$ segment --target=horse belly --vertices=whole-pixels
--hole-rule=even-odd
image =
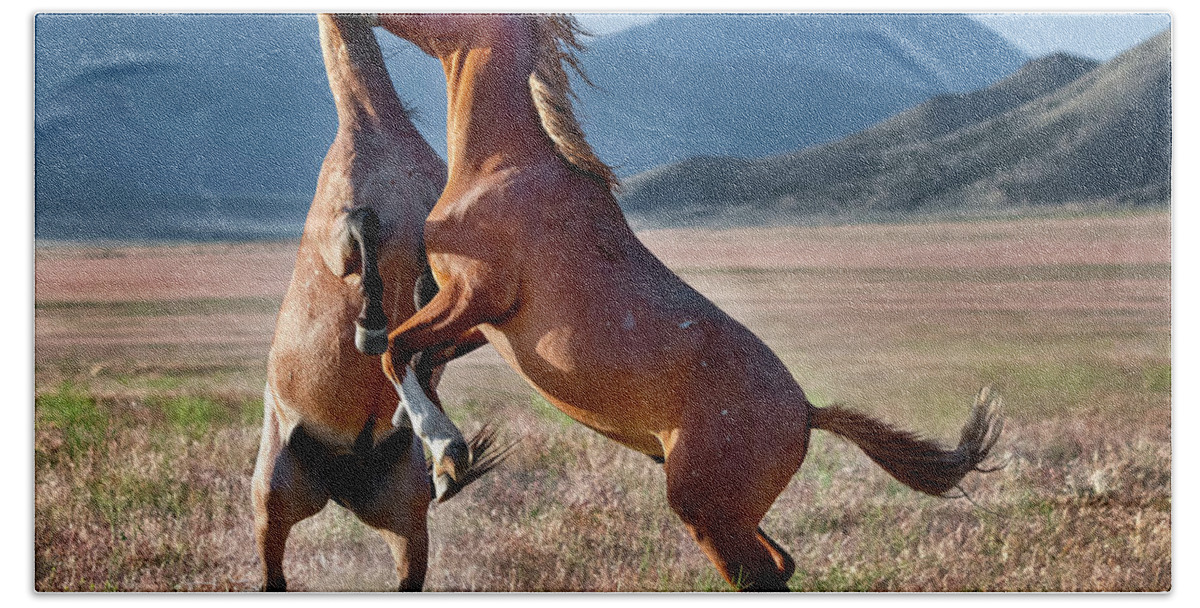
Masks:
[[[591,335],[566,327],[515,335],[487,325],[480,327],[505,361],[549,402],[575,420],[632,448],[645,453],[660,454],[662,434],[678,427],[681,403],[673,397],[677,383],[684,379],[691,348],[675,349],[674,353],[662,352],[669,349],[646,349],[645,343],[631,344],[618,335]]]
[[[377,420],[377,437],[390,428],[391,417],[398,402],[394,390],[383,374],[377,357],[366,357],[353,348],[354,324],[359,304],[351,296],[353,287],[327,273],[306,274],[308,264],[299,263],[292,286],[277,319],[276,330],[268,361],[268,385],[274,396],[281,422],[289,429],[299,424],[321,439],[335,445],[351,445],[372,416]]]

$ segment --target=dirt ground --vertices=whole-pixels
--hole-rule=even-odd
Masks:
[[[839,227],[647,231],[638,235],[670,268],[765,340],[819,406],[839,401],[934,438],[954,442],[970,399],[986,383],[1002,387],[1009,419],[995,457],[1008,467],[967,481],[976,504],[919,496],[901,487],[846,443],[818,434],[806,462],[762,524],[801,564],[791,586],[804,590],[968,591],[1169,590],[1171,586],[1171,217],[1166,211],[1119,215]],[[37,392],[35,520],[36,585],[39,590],[249,590],[257,587],[248,487],[261,421],[261,394],[276,311],[289,281],[297,243],[139,246],[38,245],[35,254],[35,388]],[[439,390],[450,414],[468,433],[489,422],[521,443],[503,466],[430,515],[430,590],[727,590],[666,505],[660,467],[572,422],[537,397],[488,347],[451,364]],[[333,506],[297,527],[289,544],[288,577],[298,590],[385,590],[395,583],[386,546],[344,510]]]
[[[725,230],[655,230],[639,234],[645,244],[671,268],[683,273],[714,268],[728,270],[912,269],[927,272],[938,269],[975,270],[1052,266],[1143,265],[1170,264],[1170,216],[1150,214],[1113,218],[1040,219],[1005,222]],[[83,303],[207,299],[281,299],[287,287],[297,249],[296,242],[273,243],[111,247],[63,246],[37,248],[35,263],[35,300],[40,303]],[[910,293],[877,302],[878,306],[906,308],[968,306],[972,302],[986,302],[988,307],[1009,310],[1084,308],[1156,307],[1155,297],[1170,282],[1126,276],[1056,290],[1053,281],[1038,282],[1034,276],[1018,274],[1010,282],[962,283],[954,295]],[[209,343],[269,344],[274,315],[267,308],[219,317],[211,315],[173,318],[169,326],[147,324],[136,334],[100,323],[83,328],[38,314],[35,331],[38,352],[58,352],[63,345],[84,342],[97,346],[142,343],[188,344]],[[1029,298],[1031,292],[1054,297]]]
[[[1170,216],[1147,214],[1113,218],[1038,219],[1006,222],[792,228],[713,230],[653,230],[638,234],[644,243],[671,268],[681,270],[712,267],[758,269],[815,268],[984,268],[1076,264],[1150,264],[1171,262]],[[297,249],[296,242],[273,243],[108,247],[62,245],[38,248],[35,263],[36,298],[41,301],[103,301],[188,298],[281,297],[287,286]]]

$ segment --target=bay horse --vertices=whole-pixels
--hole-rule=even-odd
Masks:
[[[425,224],[425,245],[439,292],[429,303],[391,332],[383,369],[398,387],[409,381],[404,365],[416,351],[443,351],[482,335],[546,400],[581,424],[664,464],[668,504],[728,583],[742,590],[785,590],[795,567],[792,557],[760,528],[761,519],[803,462],[811,429],[828,430],[853,442],[896,479],[918,491],[943,496],[986,457],[1001,433],[1000,400],[984,389],[977,398],[957,447],[951,451],[848,408],[814,406],[777,356],[761,340],[674,274],[636,238],[614,199],[617,177],[592,151],[573,113],[567,67],[578,70],[579,28],[571,17],[543,15],[437,15],[379,14],[379,24],[442,62],[448,86],[448,182]]]
[[[446,180],[446,167],[413,126],[391,83],[369,19],[352,16],[320,15],[318,21],[325,65],[338,116],[339,128],[322,166],[316,192],[302,236],[292,279],[280,310],[269,355],[264,401],[264,423],[252,487],[256,539],[265,590],[286,590],[282,561],[289,529],[335,500],[379,532],[392,550],[401,590],[421,590],[427,565],[427,507],[434,494],[421,443],[413,440],[414,428],[424,441],[435,445],[436,498],[443,501],[492,468],[503,454],[492,451],[493,436],[486,427],[467,444],[440,408],[433,390],[441,368],[421,366],[417,372],[422,390],[405,392],[402,408],[395,389],[382,372],[377,356],[386,349],[387,317],[406,318],[421,305],[413,297],[429,299],[432,279],[420,280],[427,271],[422,234],[424,221]]]

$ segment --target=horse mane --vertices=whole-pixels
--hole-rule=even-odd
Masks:
[[[587,34],[571,15],[539,15],[534,19],[535,67],[529,78],[529,87],[544,130],[554,143],[558,152],[570,165],[599,180],[613,193],[619,188],[619,181],[611,168],[597,157],[585,137],[579,122],[574,116],[572,98],[576,96],[570,85],[565,66],[570,66],[587,84],[592,85],[579,62],[575,52],[585,49],[577,36]]]

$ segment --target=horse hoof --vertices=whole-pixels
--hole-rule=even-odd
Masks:
[[[403,582],[398,585],[397,592],[405,592],[410,593],[423,591],[423,582],[419,581],[415,582]]]
[[[374,329],[370,329],[366,328],[361,325],[356,324],[355,341],[355,345],[358,350],[364,354],[369,355],[381,355],[387,351],[388,345],[388,332],[386,328]]]
[[[434,501],[439,504],[445,502],[458,493],[461,488],[448,474],[435,475],[434,482]]]
[[[461,489],[460,479],[464,479],[471,463],[471,456],[469,448],[463,440],[453,442],[446,447],[442,457],[434,467],[435,498],[439,503],[449,499]]]

